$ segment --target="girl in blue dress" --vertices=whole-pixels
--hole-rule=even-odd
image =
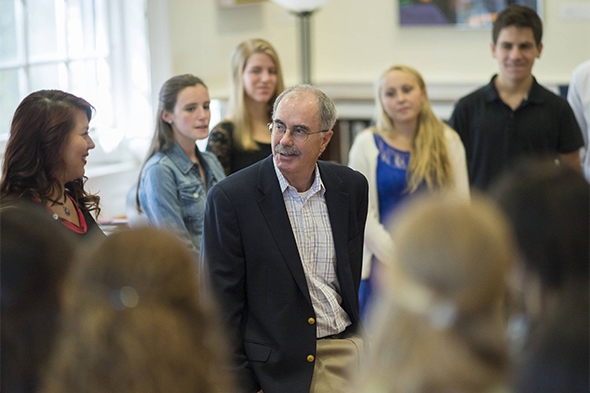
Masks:
[[[369,184],[369,211],[366,225],[362,280],[359,295],[361,316],[365,315],[378,271],[390,259],[394,249],[394,244],[386,228],[388,222],[394,211],[402,205],[405,199],[423,190],[451,189],[469,199],[469,190],[464,147],[457,133],[435,116],[429,103],[424,80],[418,71],[411,67],[403,65],[394,65],[385,71],[376,83],[376,99],[377,113],[376,126],[366,129],[356,137],[349,154],[349,166],[360,171],[367,177]]]

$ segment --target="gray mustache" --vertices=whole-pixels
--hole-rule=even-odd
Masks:
[[[283,155],[292,156],[297,156],[301,155],[300,151],[297,149],[293,147],[286,147],[279,144],[276,144],[274,150],[275,148],[275,153],[276,152]]]

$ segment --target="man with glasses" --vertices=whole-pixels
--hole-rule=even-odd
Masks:
[[[359,366],[363,353],[357,296],[360,279],[363,241],[368,199],[368,185],[363,175],[344,166],[317,160],[330,141],[337,115],[333,101],[314,86],[299,85],[283,91],[274,104],[273,121],[268,125],[272,135],[272,156],[238,172],[213,187],[208,194],[201,251],[202,275],[217,299],[227,330],[239,387],[245,392],[284,393],[353,391],[351,382]]]

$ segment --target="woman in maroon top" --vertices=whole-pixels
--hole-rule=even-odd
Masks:
[[[30,94],[19,105],[14,114],[4,157],[0,187],[1,202],[3,206],[17,200],[31,200],[45,206],[52,217],[74,233],[82,235],[95,233],[103,234],[90,212],[99,213],[99,197],[84,190],[86,159],[90,150],[96,147],[89,134],[89,123],[94,108],[83,99],[59,90],[42,90]]]

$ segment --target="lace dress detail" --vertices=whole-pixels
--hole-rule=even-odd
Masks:
[[[377,165],[377,183],[379,206],[380,222],[385,224],[387,220],[398,205],[408,194],[406,190],[407,186],[407,170],[409,165],[410,153],[396,149],[391,146],[379,135],[375,134],[375,142],[379,151],[379,155]]]
[[[233,142],[232,138],[233,126],[232,122],[220,122],[210,133],[206,150],[212,152],[217,158],[221,164],[226,175],[229,175],[231,170],[231,152],[233,149]]]
[[[255,163],[267,157],[271,154],[271,144],[256,142],[258,149],[254,150],[247,150],[239,149],[234,145],[233,140],[234,124],[229,121],[223,121],[216,126],[211,132],[208,141],[207,150],[213,153],[218,159],[222,165],[227,176]]]

